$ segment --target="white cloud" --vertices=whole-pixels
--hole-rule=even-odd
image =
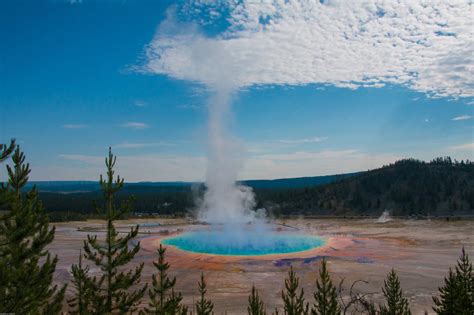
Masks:
[[[182,105],[178,105],[177,108],[181,109],[198,110],[203,107],[195,104],[180,104]]]
[[[140,130],[149,128],[151,127],[147,124],[142,122],[126,122],[128,123],[123,123],[121,126],[123,127]]]
[[[373,154],[351,149],[346,150],[325,150],[314,152],[303,151],[281,154],[257,154],[252,156],[244,162],[244,167],[239,179],[269,179],[289,177],[310,176],[344,173],[372,169],[395,161],[403,157],[392,154]],[[117,173],[124,177],[128,181],[202,181],[205,176],[207,160],[204,156],[192,156],[151,154],[149,155],[119,155],[117,159]],[[33,178],[39,180],[66,179],[73,180],[94,179],[104,172],[104,156],[81,155],[75,154],[63,154],[58,157],[63,161],[54,166],[39,167],[33,167]],[[63,165],[67,161],[67,166]]]
[[[451,119],[453,121],[457,121],[468,120],[472,118],[472,116],[468,115],[460,115],[462,116],[458,116]]]
[[[242,178],[250,178],[255,179],[264,178],[268,179],[324,175],[346,173],[360,171],[377,168],[393,162],[402,158],[402,156],[391,154],[372,154],[356,150],[326,150],[315,152],[300,151],[292,153],[282,154],[266,154],[254,156],[246,161],[242,174]]]
[[[474,43],[471,1],[427,1],[403,0],[395,1],[375,0],[355,1],[335,0],[322,4],[318,1],[273,1],[219,2],[219,6],[227,6],[229,29],[213,39],[200,34],[194,24],[178,24],[172,10],[160,26],[154,38],[146,50],[146,59],[142,70],[152,73],[164,74],[177,79],[196,81],[211,87],[243,88],[254,85],[299,85],[317,83],[352,88],[363,86],[381,87],[385,84],[401,84],[433,96],[462,97],[473,97]],[[195,11],[203,12],[197,5],[211,6],[211,1],[198,1],[195,6],[193,1],[185,7],[190,15]],[[211,11],[220,11],[217,6],[207,13],[212,17]]]
[[[451,150],[460,151],[472,151],[470,152],[474,153],[474,142],[470,143],[468,143],[460,145],[450,147]]]
[[[120,174],[125,180],[130,182],[141,181],[192,181],[203,180],[206,166],[206,160],[204,157],[184,156],[169,156],[152,154],[150,155],[126,155],[117,157],[116,174]],[[54,174],[54,179],[62,178],[66,178],[70,180],[91,179],[98,178],[99,174],[103,174],[105,169],[103,156],[97,156],[70,154],[63,154],[58,157],[63,160],[79,163],[80,173],[74,166],[64,167],[37,168],[37,172],[34,175],[35,178],[44,179],[51,179],[52,174]]]
[[[133,106],[140,107],[146,107],[147,105],[147,103],[141,100],[135,100],[133,104],[135,105]]]
[[[129,142],[122,142],[124,143],[117,144],[112,146],[112,148],[121,149],[129,149],[144,148],[148,147],[167,146],[174,146],[175,144],[167,142],[150,142],[152,143],[140,142],[131,143]]]
[[[64,124],[62,127],[66,129],[78,129],[87,128],[88,126],[84,124]]]
[[[329,138],[325,137],[315,137],[311,138],[295,139],[292,139],[278,140],[279,143],[288,144],[298,144],[315,143],[319,143],[327,140]]]

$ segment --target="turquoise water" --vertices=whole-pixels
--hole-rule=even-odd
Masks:
[[[224,231],[200,231],[198,232],[192,232],[165,239],[161,242],[165,245],[170,245],[189,252],[221,255],[244,256],[249,256],[293,253],[312,249],[318,247],[323,246],[325,242],[322,238],[315,236],[296,234],[269,232],[260,233],[256,232],[248,232],[237,234],[228,233]]]

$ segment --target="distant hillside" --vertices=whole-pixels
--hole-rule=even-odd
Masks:
[[[339,181],[343,179],[351,177],[361,173],[359,172],[356,173],[351,173],[336,175],[332,175],[311,177],[289,178],[269,180],[251,180],[243,181],[243,185],[244,184],[251,187],[255,189],[285,189],[298,188],[311,187],[323,185]]]
[[[136,199],[134,206],[134,212],[169,214],[182,214],[195,207],[194,201],[196,196],[203,192],[202,183],[180,182],[141,182],[137,183],[127,183],[117,196],[120,201],[133,195]],[[94,203],[100,204],[102,196],[98,182],[86,181],[54,181],[48,182],[29,182],[29,188],[35,184],[40,192],[40,196],[47,211],[52,212],[66,212],[80,214],[87,214],[95,212]],[[350,177],[357,173],[349,174],[309,177],[271,180],[257,180],[243,181],[242,183],[256,189],[283,190],[296,188],[309,187],[330,183]]]
[[[95,191],[100,189],[98,181],[31,181],[26,185],[26,189],[30,189],[34,184],[40,192],[50,192],[65,193],[86,192],[90,192]],[[139,182],[137,183],[126,183],[127,187],[170,187],[189,187],[194,183],[188,182]]]
[[[290,178],[267,180],[250,180],[242,181],[243,184],[254,188],[282,189],[308,187],[331,183],[357,174],[359,173],[350,173],[346,174],[321,176],[310,177]],[[98,181],[32,181],[27,184],[26,188],[29,189],[35,184],[37,188],[40,192],[77,193],[78,192],[92,192],[100,189]],[[203,184],[196,182],[139,182],[135,183],[125,183],[127,189],[136,191],[139,189],[163,191],[164,190],[176,190],[180,191],[193,185],[198,185]]]
[[[394,215],[458,215],[467,214],[474,215],[474,162],[455,162],[448,158],[439,158],[427,163],[411,159],[399,161],[393,164],[369,171],[351,174],[272,180],[251,180],[244,183],[254,188],[258,208],[264,208],[276,215],[284,214],[333,215],[378,215],[387,209]],[[117,197],[120,201],[131,196],[135,197],[134,211],[144,213],[175,214],[183,214],[195,208],[195,197],[202,195],[204,188],[202,183],[170,182],[166,183],[137,183],[127,184]],[[46,209],[51,212],[66,213],[70,215],[94,213],[94,204],[101,204],[102,195],[96,182],[42,182],[37,184],[40,190],[40,196]]]
[[[474,214],[474,163],[453,161],[449,158],[438,158],[428,163],[412,159],[402,160],[390,165],[377,169],[361,173],[352,177],[326,185],[310,188],[282,190],[277,191],[265,189],[256,190],[260,206],[269,209],[277,214],[329,214],[334,215],[357,214],[376,214],[388,209],[395,215],[429,215]]]

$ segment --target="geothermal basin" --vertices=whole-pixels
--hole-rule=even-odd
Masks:
[[[267,310],[282,309],[281,293],[290,265],[294,269],[306,294],[307,301],[312,302],[312,297],[322,258],[326,257],[333,282],[338,284],[343,278],[346,291],[354,281],[365,280],[355,287],[358,293],[371,293],[371,299],[378,303],[384,300],[381,291],[386,275],[394,267],[398,273],[404,293],[409,300],[413,314],[433,313],[431,296],[437,292],[449,270],[455,264],[463,245],[470,257],[474,257],[474,220],[405,220],[395,219],[381,224],[377,218],[345,219],[341,218],[327,219],[296,218],[275,221],[271,231],[280,235],[293,235],[312,236],[325,242],[320,246],[307,250],[281,254],[243,255],[229,255],[202,253],[181,249],[174,245],[166,245],[166,259],[170,264],[169,275],[177,277],[176,290],[183,294],[183,302],[191,308],[198,297],[197,283],[203,271],[207,282],[208,296],[214,301],[216,314],[241,314],[246,312],[247,300],[252,284],[256,286],[264,300]],[[161,244],[194,233],[209,231],[210,226],[183,219],[158,218],[117,221],[117,230],[121,233],[130,232],[130,227],[140,223],[140,231],[137,239],[142,246],[129,267],[144,263],[142,282],[150,282],[152,274],[157,272],[153,264],[157,257],[157,250]],[[49,249],[53,254],[57,254],[59,259],[55,274],[55,280],[57,284],[70,283],[70,265],[77,262],[84,240],[88,235],[97,235],[99,240],[105,237],[105,223],[99,220],[90,220],[86,222],[69,222],[55,223],[56,229],[55,238]],[[100,273],[99,268],[91,264],[90,271],[93,276]],[[70,297],[74,290],[69,284],[66,295]],[[144,299],[141,307],[145,307],[148,300]]]
[[[272,255],[296,253],[314,249],[324,245],[325,241],[322,237],[311,235],[270,231],[239,231],[241,233],[223,230],[206,230],[202,231],[190,232],[163,239],[161,242],[164,245],[169,245],[181,250],[194,253],[233,256],[251,256]]]

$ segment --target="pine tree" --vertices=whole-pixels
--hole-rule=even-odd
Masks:
[[[305,304],[304,291],[302,288],[298,294],[299,279],[291,266],[288,274],[288,278],[285,279],[285,287],[286,291],[282,291],[282,298],[284,302],[284,315],[307,315],[309,307],[308,303]]]
[[[5,144],[0,144],[0,163],[5,161],[13,152],[14,151],[16,146],[15,144],[15,140],[13,138],[8,146]]]
[[[13,152],[16,146],[14,141],[16,140],[12,139],[9,145],[4,144],[0,144],[0,163],[4,162]],[[0,188],[0,209],[5,206],[7,206],[8,201],[11,200],[11,195],[8,191],[4,184],[5,183],[1,183]],[[0,243],[1,245],[1,240]]]
[[[187,307],[181,304],[182,298],[181,293],[177,293],[173,290],[176,283],[176,276],[172,279],[169,278],[167,272],[170,267],[169,263],[166,262],[165,257],[166,248],[160,244],[158,251],[158,261],[153,263],[158,271],[158,275],[154,274],[152,276],[152,287],[149,291],[150,302],[149,303],[149,308],[144,309],[147,314],[168,315],[183,314],[183,315],[187,314]]]
[[[203,273],[201,273],[201,279],[198,283],[200,298],[196,303],[196,314],[199,315],[208,315],[213,314],[213,306],[214,308],[213,302],[205,298],[206,292],[207,294],[206,284]]]
[[[331,280],[329,273],[327,269],[327,264],[325,258],[322,261],[322,266],[319,272],[320,279],[316,283],[316,292],[314,293],[315,303],[311,311],[311,315],[336,315],[341,313],[341,310],[338,301],[337,291]]]
[[[68,313],[72,314],[83,315],[90,314],[90,298],[91,300],[90,292],[95,290],[91,290],[91,283],[89,283],[89,266],[82,266],[82,252],[80,252],[79,257],[79,264],[73,264],[71,268],[71,273],[73,277],[72,281],[71,281],[75,289],[75,294],[72,298],[67,301],[69,306],[72,310]]]
[[[55,228],[49,228],[47,216],[44,211],[35,187],[27,193],[21,192],[27,183],[30,171],[29,164],[25,164],[25,157],[18,145],[12,157],[13,168],[7,165],[8,181],[7,187],[2,187],[2,195],[6,196],[3,200],[9,211],[5,214],[0,215],[0,313],[28,314],[33,313],[55,314],[60,312],[66,286],[58,289],[57,285],[52,285],[54,271],[58,260],[56,256],[52,257],[45,247],[53,241]],[[9,154],[5,151],[2,151],[2,158]]]
[[[472,264],[463,247],[462,252],[454,271],[450,268],[448,276],[445,280],[445,285],[439,289],[440,297],[433,297],[433,300],[436,306],[432,309],[437,313],[443,315],[459,314],[461,315],[474,314],[474,276],[472,270]]]
[[[403,294],[398,277],[394,269],[387,275],[387,280],[384,280],[384,287],[382,288],[383,294],[385,297],[387,305],[380,306],[380,315],[410,315],[411,313],[407,299],[403,297]]]
[[[131,261],[140,249],[140,244],[139,242],[130,249],[128,245],[138,234],[139,226],[130,229],[132,230],[124,236],[120,236],[116,230],[114,225],[114,221],[126,215],[130,210],[130,204],[126,204],[119,207],[115,204],[115,195],[124,185],[124,180],[118,176],[114,182],[114,167],[116,162],[116,158],[109,147],[109,153],[105,161],[107,169],[107,176],[105,180],[100,175],[100,183],[105,199],[105,212],[107,223],[105,242],[98,241],[97,236],[87,236],[87,241],[84,241],[85,258],[91,261],[100,268],[103,274],[99,277],[93,277],[86,279],[91,290],[91,312],[94,314],[124,313],[133,312],[137,307],[146,290],[146,285],[133,291],[131,289],[140,283],[140,278],[143,267],[143,263],[131,270],[126,272],[122,271],[127,264]]]
[[[251,294],[249,295],[248,302],[248,314],[251,315],[266,315],[266,312],[263,301],[260,297],[258,291],[253,284]]]

